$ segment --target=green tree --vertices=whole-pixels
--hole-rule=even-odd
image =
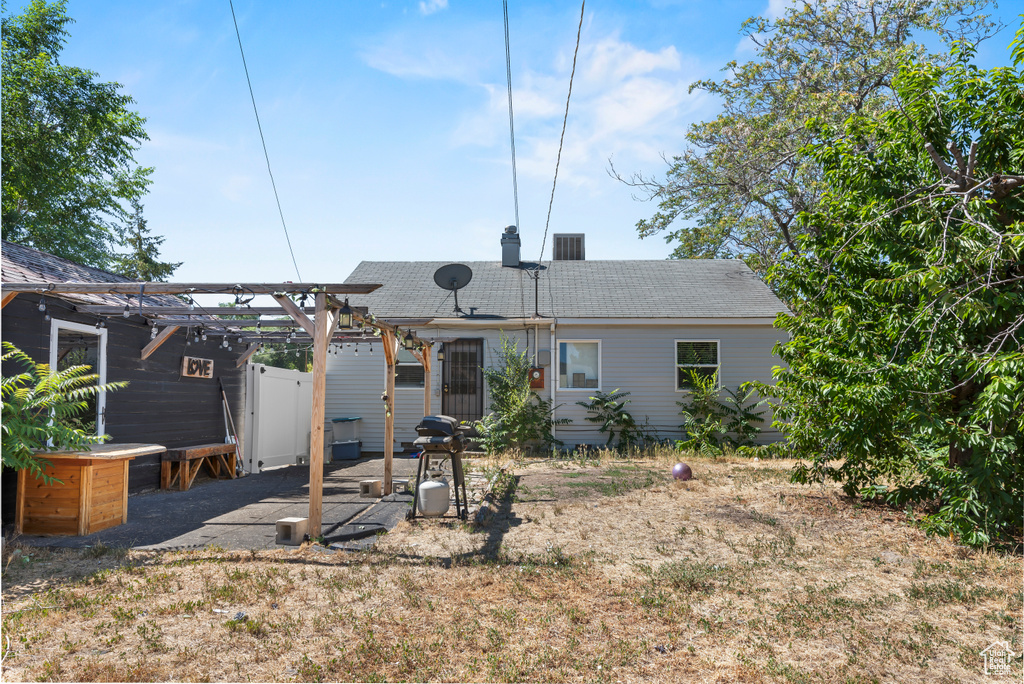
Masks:
[[[2,236],[6,240],[31,246],[86,265],[108,268],[119,241],[118,227],[131,221],[127,206],[146,194],[152,169],[137,166],[133,155],[146,136],[143,118],[127,108],[134,102],[117,83],[98,82],[96,72],[59,63],[71,20],[66,14],[66,1],[50,3],[33,0],[21,15],[2,17]]]
[[[893,107],[891,81],[900,66],[915,60],[945,63],[944,55],[930,55],[910,37],[926,32],[949,42],[958,39],[980,40],[994,28],[982,12],[989,0],[799,0],[775,21],[759,17],[746,20],[740,32],[754,44],[758,58],[745,64],[729,63],[724,69],[730,77],[720,81],[700,81],[690,86],[721,99],[723,112],[713,120],[690,126],[685,151],[672,158],[665,178],[613,174],[636,189],[638,199],[658,202],[658,212],[636,224],[641,238],[664,232],[675,258],[742,258],[761,277],[785,254],[798,252],[798,237],[808,229],[799,216],[817,207],[823,190],[822,170],[815,160],[800,151],[815,138],[805,125],[812,117],[838,127],[850,115],[874,116]]]
[[[251,358],[250,362],[280,368],[291,369],[306,372],[312,372],[312,360],[308,345],[302,345],[282,343],[264,343],[259,350]]]
[[[131,251],[116,255],[110,267],[112,271],[136,280],[148,282],[164,282],[182,263],[158,262],[159,248],[166,238],[150,235],[146,220],[143,215],[143,207],[137,199],[132,201],[133,213],[127,226],[122,230],[121,243]]]
[[[895,505],[926,505],[925,527],[979,545],[1019,532],[1024,504],[1024,354],[1021,343],[1024,314],[1024,84],[1018,43],[1017,68],[979,69],[968,63],[973,53],[966,44],[956,47],[950,67],[920,64],[904,68],[893,81],[896,108],[881,117],[853,116],[842,130],[815,129],[824,142],[807,151],[823,171],[828,190],[805,220],[811,229],[798,238],[800,253],[780,262],[771,275],[795,311],[778,319],[791,338],[778,351],[788,367],[776,372],[779,415],[792,446],[807,459],[795,473],[798,481],[835,480],[851,495],[882,497]]]

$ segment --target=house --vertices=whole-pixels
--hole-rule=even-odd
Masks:
[[[603,444],[606,440],[577,401],[585,401],[597,391],[630,391],[628,411],[661,439],[681,437],[678,401],[687,396],[686,370],[718,371],[721,386],[735,388],[745,381],[772,381],[771,368],[779,362],[772,349],[784,334],[771,325],[786,307],[741,260],[585,260],[585,235],[555,234],[552,260],[541,264],[521,262],[519,237],[512,226],[501,236],[502,261],[466,262],[473,275],[468,284],[455,292],[437,286],[434,275],[444,262],[363,261],[351,274],[348,281],[382,283],[372,294],[350,298],[353,306],[363,306],[393,323],[406,319],[422,339],[433,340],[430,410],[470,422],[487,413],[490,404],[481,369],[496,365],[495,353],[502,332],[516,339],[519,348],[527,350],[537,370],[536,391],[557,406],[555,416],[573,421],[555,429],[555,436],[568,445]],[[383,450],[384,418],[380,397],[385,385],[385,363],[380,350],[348,345],[328,354],[326,416],[361,416],[364,451]],[[398,360],[395,396],[395,448],[416,438],[414,428],[425,413],[423,369],[409,352],[401,351]],[[761,435],[762,442],[780,439],[767,423]]]
[[[245,368],[236,366],[239,352],[222,345],[223,338],[200,339],[184,333],[173,334],[151,354],[143,354],[157,330],[137,309],[141,306],[185,305],[181,299],[167,295],[142,294],[131,296],[120,294],[48,294],[22,293],[9,299],[5,292],[2,314],[2,339],[12,343],[38,362],[61,365],[67,363],[92,365],[102,382],[129,381],[127,388],[105,394],[96,401],[96,431],[111,435],[111,442],[160,444],[171,448],[205,443],[225,442],[226,418],[218,380],[222,381],[237,429],[243,431]],[[132,283],[131,279],[75,263],[26,246],[2,242],[2,283]],[[135,458],[129,465],[129,493],[135,493],[160,486],[160,455]],[[212,362],[210,377],[184,377],[183,358],[187,356]],[[16,477],[5,471],[3,475],[4,522],[12,520]],[[101,306],[112,307],[121,314],[92,313]],[[3,367],[4,376],[21,371],[19,367]]]

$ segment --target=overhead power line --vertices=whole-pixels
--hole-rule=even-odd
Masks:
[[[503,0],[506,66],[508,90],[508,104],[510,131],[510,141],[512,165],[512,174],[514,197],[515,223],[521,234],[522,228],[520,224],[519,213],[517,179],[515,147],[513,106],[511,74],[510,42],[509,33],[509,23],[507,7],[507,0]]]
[[[557,185],[557,178],[563,146],[573,82],[576,66],[585,6],[585,0],[581,4],[581,11],[571,72],[562,130],[559,145],[551,194],[540,255],[537,261],[538,265],[542,260],[550,222],[556,185]]]
[[[292,246],[271,166],[264,135],[261,124],[250,78],[245,58],[237,20],[233,6],[233,0],[229,0],[233,20],[241,56],[253,107],[257,125],[275,198],[286,240],[298,281],[302,283],[302,279]]]

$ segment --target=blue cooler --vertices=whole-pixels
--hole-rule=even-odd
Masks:
[[[357,440],[349,440],[345,441],[332,442],[332,461],[347,460],[358,460],[361,456],[361,441]]]

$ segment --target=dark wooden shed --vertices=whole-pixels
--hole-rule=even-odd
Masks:
[[[236,346],[230,351],[222,345],[222,335],[186,344],[187,334],[172,335],[145,359],[141,351],[150,343],[153,329],[149,320],[131,310],[139,305],[139,297],[113,294],[48,294],[23,293],[4,302],[2,313],[2,339],[17,346],[36,361],[49,363],[56,346],[63,344],[61,351],[81,340],[89,340],[88,359],[98,360],[100,337],[104,342],[106,382],[129,381],[128,388],[106,394],[102,419],[113,443],[152,443],[173,447],[225,441],[225,418],[218,380],[222,381],[239,435],[244,433],[244,367],[236,364],[244,351]],[[2,242],[2,282],[133,282],[125,277],[84,266],[27,247]],[[135,458],[129,468],[129,493],[136,493],[160,486],[160,455]],[[206,378],[182,377],[182,361],[184,356],[199,357],[213,361],[213,376]],[[13,522],[16,487],[16,473],[3,472],[3,523]],[[100,316],[78,310],[97,303],[129,308],[128,315]],[[170,295],[141,295],[146,306],[182,304],[181,300]],[[4,367],[5,377],[19,369]]]

